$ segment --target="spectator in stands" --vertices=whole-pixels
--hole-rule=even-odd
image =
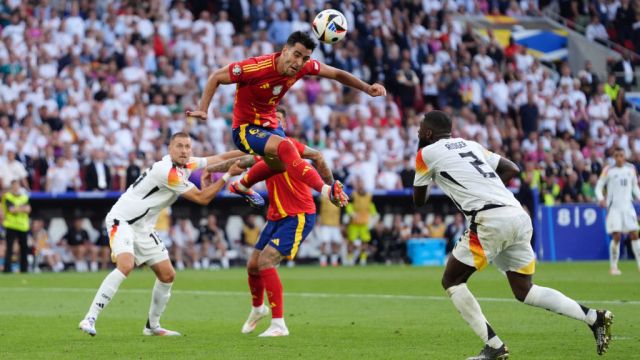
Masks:
[[[83,228],[84,222],[84,218],[78,217],[72,220],[72,226],[70,226],[68,231],[62,238],[62,244],[67,246],[73,257],[76,271],[81,272],[85,272],[89,270],[93,272],[98,271],[97,254],[97,250],[94,245],[90,240],[88,232]],[[87,266],[87,260],[90,260],[90,266]]]
[[[199,242],[201,247],[200,252],[201,263],[203,269],[208,269],[210,266],[210,256],[212,255],[220,261],[222,268],[226,269],[229,268],[229,260],[227,253],[229,246],[224,229],[218,226],[218,221],[216,215],[212,213],[207,216],[206,223],[200,228],[199,235]]]
[[[10,190],[3,195],[1,201],[2,209],[4,216],[3,226],[6,233],[6,245],[4,267],[4,272],[8,273],[12,272],[12,260],[14,243],[19,244],[20,254],[19,261],[21,273],[28,273],[28,263],[29,247],[27,243],[28,232],[30,228],[29,220],[29,215],[31,212],[31,208],[28,195],[18,179],[13,179],[10,184]]]
[[[92,226],[97,233],[97,237],[95,243],[97,250],[97,256],[99,264],[99,268],[102,270],[106,270],[110,268],[111,260],[111,256],[110,241],[109,234],[103,219],[99,218],[92,222]]]
[[[615,72],[615,82],[623,86],[626,91],[630,90],[632,86],[636,84],[635,73],[635,67],[633,61],[631,57],[631,52],[627,51],[622,53],[622,58],[614,65],[612,70]]]
[[[85,169],[85,176],[86,190],[91,191],[105,191],[111,189],[111,171],[108,165],[105,163],[106,155],[104,151],[100,149],[95,149],[91,155],[91,161]]]
[[[447,225],[444,236],[447,240],[446,249],[445,247],[446,254],[449,254],[453,249],[458,240],[460,239],[466,229],[466,223],[464,218],[461,213],[457,212],[454,216],[454,221],[448,225]]]
[[[46,229],[44,224],[44,220],[38,218],[32,221],[30,235],[34,250],[35,259],[34,266],[34,270],[38,273],[40,264],[42,263],[46,265],[54,272],[59,272],[64,270],[64,265],[61,260],[60,252],[56,245],[51,243]]]
[[[351,201],[346,207],[346,214],[351,218],[347,227],[348,248],[348,252],[346,265],[354,265],[357,259],[361,265],[366,265],[369,252],[369,248],[368,244],[371,239],[370,225],[372,217],[378,215],[377,210],[373,201],[373,194],[368,192],[361,177],[358,177],[355,182],[354,190],[351,195]]]
[[[192,223],[188,218],[180,218],[171,230],[171,236],[173,243],[173,247],[176,266],[177,270],[184,270],[185,266],[197,270],[201,270],[200,257],[198,251],[196,251],[197,232]]]
[[[63,193],[68,191],[73,190],[74,181],[73,174],[65,165],[65,160],[62,156],[58,156],[55,160],[55,163],[53,167],[49,167],[46,174],[46,178],[45,191],[53,193]]]
[[[385,263],[388,265],[392,263],[392,253],[394,242],[395,242],[391,230],[386,227],[382,222],[375,223],[375,225],[371,234],[372,238],[370,243],[373,261],[379,263]]]
[[[435,238],[444,238],[445,236],[446,229],[446,225],[443,220],[443,218],[441,214],[435,214],[434,217],[433,222],[427,226],[429,234],[430,237]]]
[[[392,234],[392,239],[394,240],[391,251],[390,258],[392,262],[401,262],[408,263],[409,261],[407,251],[407,247],[406,243],[411,237],[411,228],[403,220],[402,215],[398,214],[395,214],[393,219]]]
[[[257,226],[255,216],[253,215],[248,215],[243,218],[244,222],[241,235],[241,242],[245,249],[245,253],[250,253],[254,248],[256,242],[257,242],[261,229]]]
[[[585,36],[590,40],[594,40],[603,42],[608,40],[609,36],[604,25],[600,22],[600,18],[596,15],[593,15],[590,24],[586,27],[586,31]]]
[[[524,136],[524,137],[528,137],[532,132],[538,131],[539,123],[539,118],[540,114],[538,106],[535,102],[535,95],[532,93],[527,93],[527,102],[520,106],[519,112],[519,116],[518,127]]]
[[[15,144],[9,143],[5,144],[6,158],[4,165],[3,173],[2,171],[3,186],[6,190],[10,187],[13,180],[17,180],[24,189],[30,189],[27,177],[28,175],[25,167],[16,157],[16,152],[17,150]]]

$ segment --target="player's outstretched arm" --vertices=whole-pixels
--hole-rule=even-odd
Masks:
[[[496,170],[497,174],[505,185],[508,184],[509,181],[520,173],[520,170],[518,166],[510,160],[501,157],[498,163]]]
[[[208,173],[221,172],[227,172],[233,165],[237,163],[239,167],[245,169],[252,166],[256,163],[255,157],[251,155],[245,155],[245,153],[239,152],[244,155],[238,158],[234,158],[222,161],[217,162],[213,164],[207,166],[206,170]]]
[[[224,186],[230,177],[238,175],[242,173],[245,170],[239,166],[239,160],[231,166],[226,174],[220,179],[211,185],[205,187],[201,190],[195,187],[181,195],[188,200],[198,204],[204,206],[208,205],[217,195]]]
[[[199,109],[195,111],[187,111],[186,114],[188,116],[192,116],[206,121],[209,106],[212,99],[219,85],[224,84],[231,84],[231,79],[229,73],[228,65],[217,70],[212,74],[209,77],[205,86],[200,102]]]
[[[414,204],[416,207],[420,207],[426,204],[428,200],[429,194],[429,190],[430,190],[428,185],[424,186],[414,186],[413,191],[413,198]]]
[[[301,155],[303,158],[311,160],[314,164],[319,174],[324,182],[328,185],[332,185],[334,181],[334,178],[331,170],[325,160],[321,152],[306,145],[304,151]]]
[[[594,190],[596,198],[598,202],[601,207],[606,207],[606,205],[604,197],[604,190],[607,181],[608,167],[605,167],[602,172],[598,179]]]
[[[334,80],[352,88],[357,89],[366,93],[373,97],[380,96],[386,96],[386,90],[382,84],[368,84],[347,72],[322,63],[318,75],[322,77]]]
[[[246,153],[239,150],[234,150],[215,155],[206,157],[207,162],[207,166],[209,166],[223,162],[227,160],[239,159],[241,157],[246,156]],[[230,162],[228,167],[222,171],[216,171],[219,172],[226,172],[233,163],[234,162]],[[212,172],[217,172],[215,171],[209,171]]]

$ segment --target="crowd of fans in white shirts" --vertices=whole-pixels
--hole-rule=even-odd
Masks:
[[[348,38],[335,45],[319,45],[312,57],[355,74],[367,82],[383,82],[391,96],[374,99],[325,79],[308,78],[295,84],[282,101],[290,114],[285,131],[322,151],[336,177],[349,184],[359,176],[367,190],[396,190],[412,187],[418,125],[424,112],[438,107],[454,117],[454,135],[472,139],[518,163],[524,171],[521,180],[511,185],[539,189],[546,203],[593,200],[591,188],[612,147],[622,146],[631,161],[640,162],[640,131],[634,128],[634,112],[624,101],[624,91],[630,88],[626,72],[623,78],[597,76],[587,63],[582,71],[572,73],[567,64],[559,66],[559,75],[549,70],[523,48],[513,43],[502,49],[491,33],[483,40],[455,14],[472,13],[538,14],[537,1],[512,1],[507,8],[493,9],[490,1],[455,0],[391,1],[362,2],[343,0],[333,5],[346,15],[349,26]],[[221,86],[213,100],[206,123],[185,117],[185,109],[194,109],[210,72],[232,61],[277,51],[292,30],[310,31],[310,21],[318,11],[333,4],[320,1],[243,0],[238,2],[221,1],[209,8],[196,8],[197,2],[154,0],[148,2],[104,1],[42,1],[37,5],[22,1],[6,1],[0,9],[0,177],[5,190],[12,179],[19,179],[27,190],[58,193],[70,191],[107,190],[123,191],[145,167],[165,155],[169,135],[180,130],[193,136],[194,157],[233,150],[230,127],[235,86]],[[634,66],[632,57],[624,56],[622,69]]]

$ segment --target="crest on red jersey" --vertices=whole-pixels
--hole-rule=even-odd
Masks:
[[[283,86],[282,85],[278,85],[274,87],[273,88],[273,92],[272,90],[273,95],[277,95],[276,96],[280,94],[283,88]]]
[[[242,73],[242,70],[239,64],[236,64],[232,69],[232,71],[233,75],[238,76]]]

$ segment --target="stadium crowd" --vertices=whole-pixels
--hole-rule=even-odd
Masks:
[[[626,68],[636,66],[629,57],[611,67],[622,66],[625,76],[597,76],[587,62],[584,69],[573,74],[567,64],[556,64],[560,73],[552,72],[515,42],[502,49],[493,36],[482,40],[470,25],[455,18],[457,14],[505,13],[513,16],[539,13],[537,1],[428,0],[418,1],[281,1],[265,0],[221,1],[207,7],[195,2],[153,0],[146,2],[115,1],[6,1],[0,8],[0,177],[5,191],[13,180],[19,180],[25,189],[50,192],[123,190],[136,179],[144,167],[164,156],[169,136],[179,130],[192,134],[195,156],[233,150],[230,126],[235,87],[223,85],[215,95],[206,123],[184,117],[185,109],[194,109],[210,72],[230,62],[279,50],[292,30],[310,31],[310,20],[324,7],[340,9],[348,19],[349,31],[346,40],[334,45],[321,44],[312,56],[320,61],[350,72],[370,83],[383,82],[391,95],[385,98],[371,98],[330,81],[310,78],[297,82],[283,101],[290,114],[286,132],[322,152],[337,178],[352,186],[358,178],[368,192],[412,187],[418,125],[423,112],[440,108],[454,117],[454,135],[476,140],[491,150],[514,160],[524,172],[511,186],[520,188],[524,204],[532,202],[531,189],[537,189],[543,203],[594,201],[594,184],[613,147],[622,146],[629,160],[640,167],[640,129],[636,128],[638,114],[624,102],[624,94],[637,80],[627,76]],[[626,11],[630,1],[622,0],[618,11]]]

